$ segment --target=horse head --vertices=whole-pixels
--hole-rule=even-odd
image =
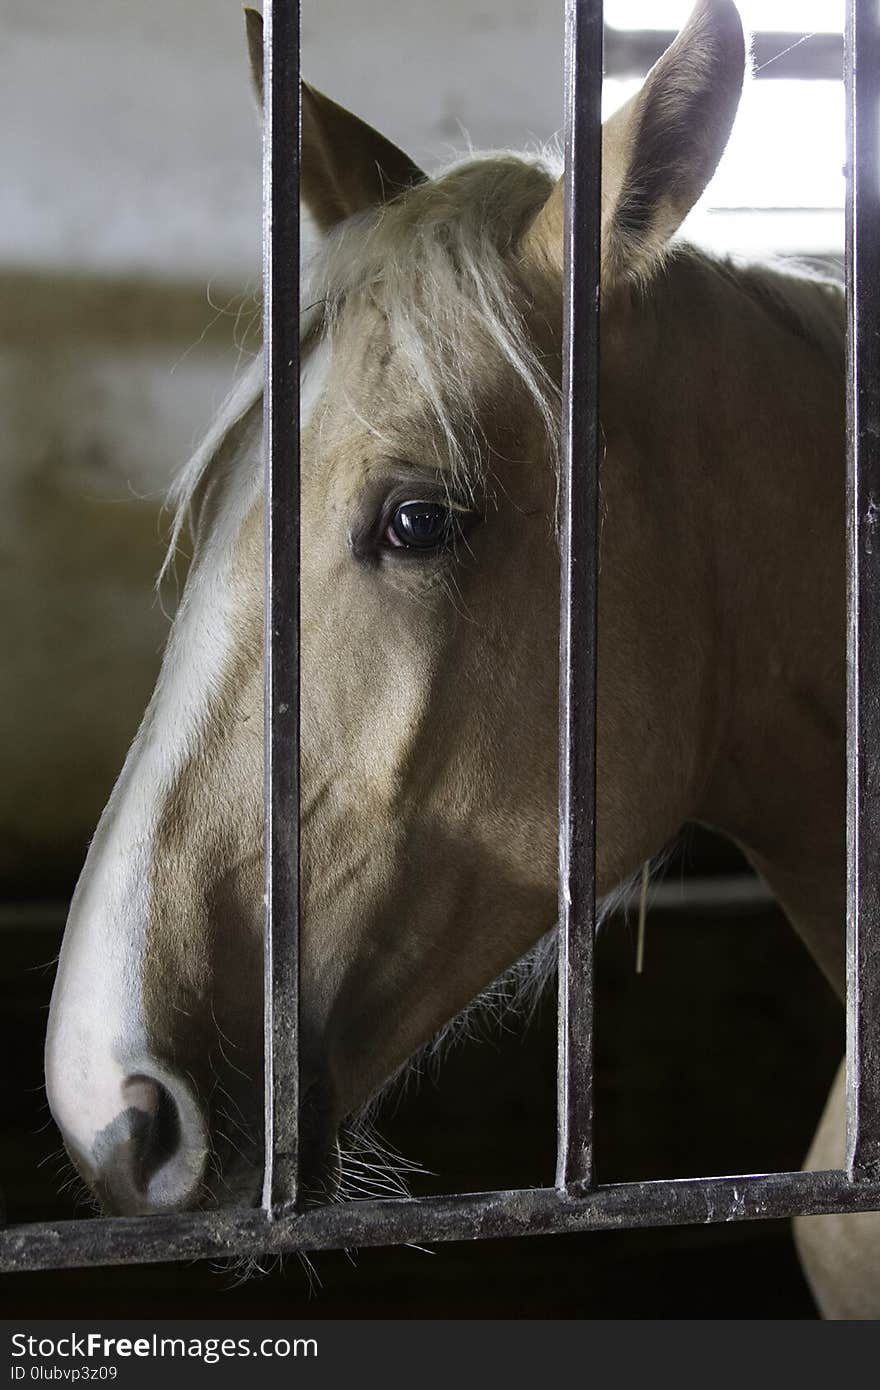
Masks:
[[[337,1130],[412,1054],[554,925],[556,894],[558,559],[555,525],[562,360],[563,180],[547,162],[508,155],[472,160],[429,179],[382,135],[304,85],[302,193],[319,235],[303,288],[301,424],[302,914],[301,1049],[311,1187],[334,1185]],[[261,1159],[263,839],[263,490],[261,384],[258,363],[223,412],[178,486],[179,517],[193,532],[193,557],[153,698],[97,830],[71,906],[53,997],[46,1050],[49,1102],[74,1162],[110,1212],[141,1213],[181,1209],[206,1198],[216,1167],[215,1200],[251,1200]],[[632,334],[650,285],[662,274],[669,240],[715,170],[734,119],[744,71],[743,31],[729,0],[705,0],[635,97],[605,124],[602,215],[604,440],[600,685],[599,892],[608,892],[666,840],[693,809],[703,768],[700,739],[650,734],[681,728],[681,711],[697,705],[706,656],[689,634],[703,601],[693,573],[667,539],[660,483],[646,483],[658,509],[645,506],[643,418],[630,407],[648,358]],[[252,54],[262,52],[251,17]]]

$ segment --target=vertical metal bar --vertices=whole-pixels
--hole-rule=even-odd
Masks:
[[[847,1163],[851,1170],[876,1173],[880,1160],[880,0],[847,0],[847,293],[848,317],[847,436],[848,663],[847,916]]]
[[[603,6],[601,0],[565,0],[565,282],[563,386],[564,395],[561,518],[560,739],[559,812],[559,1005],[557,1185],[575,1191],[590,1188],[594,1181],[593,1128],[593,960],[595,925],[595,800],[598,462],[599,452],[598,382],[601,183],[601,99],[603,52]]]
[[[264,198],[264,330],[266,361],[265,421],[266,477],[265,533],[266,547],[265,707],[266,903],[265,940],[265,1161],[263,1205],[272,1216],[291,1209],[297,1195],[299,1091],[298,1037],[299,941],[299,615],[300,484],[299,465],[299,305],[300,40],[300,0],[269,0],[265,12]]]

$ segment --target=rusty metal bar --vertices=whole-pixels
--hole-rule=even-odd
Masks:
[[[272,1220],[264,1210],[223,1210],[167,1216],[105,1219],[20,1225],[0,1231],[0,1272],[117,1264],[146,1264],[172,1260],[219,1259],[252,1255],[401,1244],[485,1239],[789,1218],[796,1215],[880,1209],[880,1179],[868,1179],[854,1184],[845,1170],[653,1181],[601,1186],[579,1197],[555,1187],[415,1199],[382,1199],[322,1207]]]
[[[569,1191],[592,1187],[594,1179],[593,1132],[593,957],[595,926],[595,734],[598,448],[598,393],[603,25],[603,0],[566,0],[565,27],[565,228],[561,538],[559,836],[559,999],[557,1184]]]
[[[299,516],[299,305],[300,18],[300,0],[270,0],[265,11],[264,201],[265,348],[266,356],[265,422],[266,476],[265,533],[266,548],[265,705],[265,838],[266,890],[265,951],[265,1159],[263,1204],[270,1217],[292,1209],[297,1194],[299,1093],[298,1024],[299,1000]]]
[[[848,773],[847,810],[847,1160],[854,1177],[880,1172],[880,8],[863,0],[847,0],[847,293],[848,329],[847,414],[848,696],[847,719]]]

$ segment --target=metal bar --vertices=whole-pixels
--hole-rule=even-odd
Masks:
[[[265,807],[266,920],[265,925],[265,1162],[263,1203],[271,1217],[291,1209],[297,1196],[299,1091],[298,1034],[299,976],[299,509],[299,308],[300,0],[270,0],[265,13],[264,235],[266,388],[265,392],[266,502],[265,507],[266,581],[265,673],[266,677]]]
[[[593,1132],[593,958],[595,927],[595,739],[598,445],[598,393],[603,25],[603,0],[566,0],[565,25],[565,226],[561,536],[559,842],[559,1003],[557,1184],[571,1191],[591,1187],[594,1179]]]
[[[837,33],[802,34],[786,32],[760,32],[755,34],[752,42],[753,76],[762,79],[840,80],[843,73],[843,36]],[[641,76],[649,70],[675,39],[676,31],[623,31],[608,26],[605,32],[606,76],[614,78]]]
[[[484,1239],[788,1218],[801,1214],[822,1214],[880,1209],[880,1180],[852,1183],[848,1172],[838,1170],[659,1181],[601,1186],[579,1197],[556,1187],[416,1199],[383,1199],[328,1206],[273,1220],[263,1210],[232,1210],[151,1217],[98,1219],[14,1226],[0,1231],[0,1272],[117,1264],[136,1264],[400,1244]]]
[[[848,322],[847,420],[848,689],[847,726],[847,1162],[855,1176],[880,1171],[880,14],[877,3],[847,0],[847,300]]]

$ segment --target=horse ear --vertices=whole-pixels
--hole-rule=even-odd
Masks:
[[[686,26],[648,75],[640,91],[606,122],[603,128],[602,233],[602,283],[605,290],[625,280],[644,281],[662,262],[667,243],[710,182],[728,141],[741,94],[745,68],[745,46],[741,21],[733,0],[699,0]],[[562,272],[564,183],[561,178],[528,230],[524,242],[524,252]]]
[[[263,18],[261,13],[250,7],[245,7],[244,12],[252,82],[257,102],[262,115],[264,96],[264,57]]]
[[[426,176],[405,153],[367,124],[303,81],[301,85],[302,132],[301,198],[320,229],[325,232],[354,213],[387,201],[403,190],[424,181]],[[254,87],[261,110],[263,103],[263,20],[261,14],[252,8],[245,8],[247,39]]]
[[[426,176],[405,153],[367,124],[303,81],[302,86],[302,143],[301,196],[320,229],[326,231],[355,213],[388,201],[404,190],[424,181]]]

